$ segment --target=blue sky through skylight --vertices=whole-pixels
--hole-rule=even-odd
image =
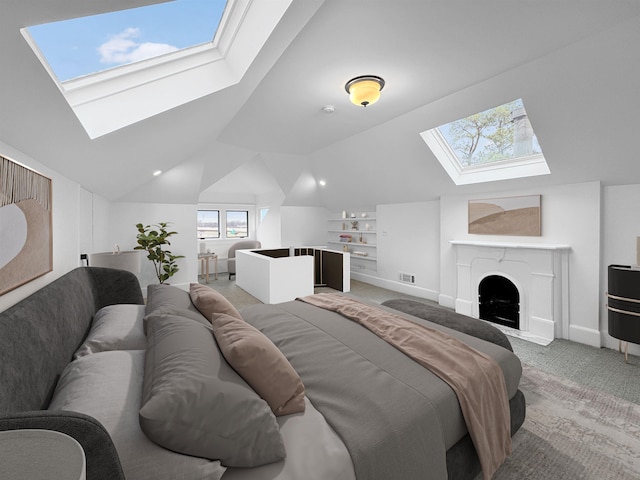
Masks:
[[[74,19],[29,27],[29,33],[46,59],[59,81],[63,81],[212,41],[226,5],[226,0],[176,0],[170,2],[99,15]]]

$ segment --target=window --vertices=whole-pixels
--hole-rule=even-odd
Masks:
[[[260,211],[260,213],[259,220],[261,224],[262,222],[268,213],[269,209],[270,208],[261,208]]]
[[[538,175],[549,174],[549,169],[521,98],[513,101],[440,126],[420,134],[429,147],[455,183],[459,185]]]
[[[212,41],[219,25],[226,5],[226,0],[179,0],[97,15],[77,18],[28,27],[29,33],[46,59],[59,81],[64,81],[122,65],[139,61]]]
[[[219,217],[219,210],[198,210],[197,215],[197,232],[198,238],[202,240],[220,238]]]
[[[226,210],[226,238],[245,238],[249,236],[248,225],[248,211]]]

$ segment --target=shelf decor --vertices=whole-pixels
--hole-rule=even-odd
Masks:
[[[364,212],[350,213],[344,212],[338,212],[328,219],[328,235],[327,244],[329,249],[333,248],[350,254],[350,269],[352,273],[371,275],[377,273],[377,244],[376,217],[375,212]]]
[[[0,243],[0,295],[1,295],[52,271],[52,211],[51,180],[0,155],[0,223],[3,231]]]
[[[541,195],[536,195],[473,200],[468,201],[468,234],[497,235],[532,236],[541,236]]]

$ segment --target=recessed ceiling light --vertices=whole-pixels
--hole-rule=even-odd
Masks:
[[[319,180],[319,185],[323,187],[326,186],[326,181],[324,180]]]
[[[162,170],[157,170],[153,172],[154,177],[155,176],[160,176],[158,175],[162,174]]]

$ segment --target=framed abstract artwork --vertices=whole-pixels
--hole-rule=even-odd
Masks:
[[[541,195],[536,195],[473,200],[468,201],[468,233],[473,234],[497,235],[532,236],[541,236]]]
[[[53,267],[52,254],[52,183],[50,179],[7,158],[0,156],[0,295],[1,295],[51,271]]]

